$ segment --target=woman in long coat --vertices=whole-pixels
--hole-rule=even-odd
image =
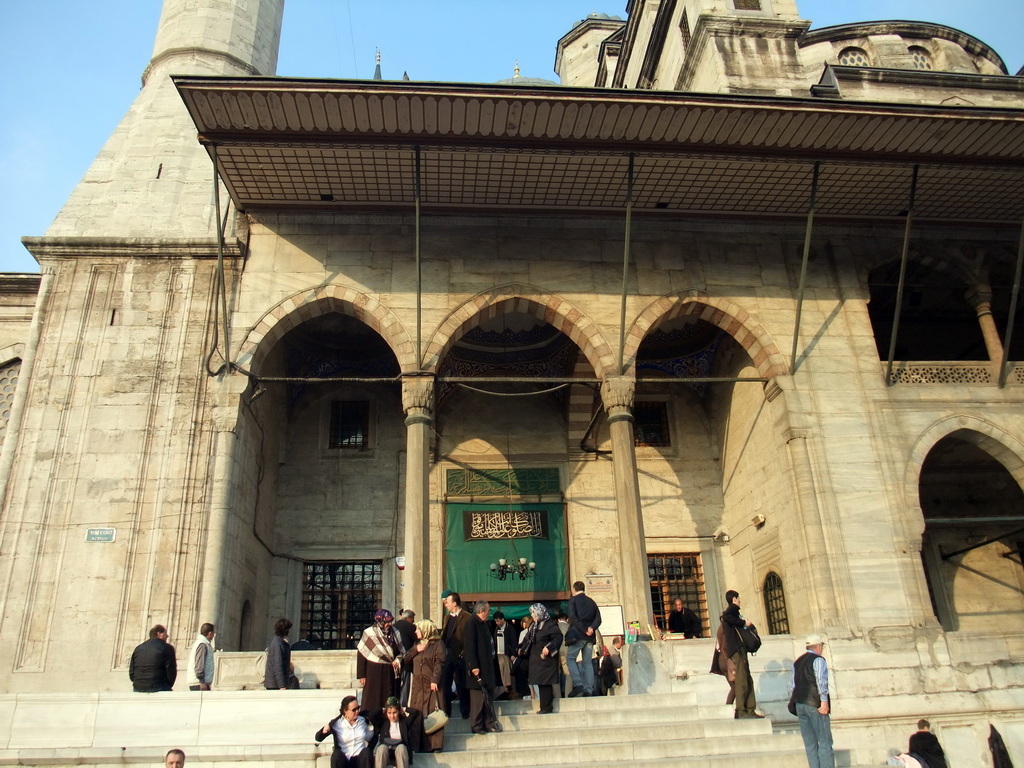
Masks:
[[[539,687],[539,713],[544,714],[553,712],[552,702],[553,698],[553,686],[559,684],[560,663],[558,651],[563,641],[563,636],[556,620],[551,617],[543,604],[537,603],[530,606],[530,611],[535,623],[530,627],[526,640],[529,645],[529,666],[528,679],[530,684]]]
[[[424,720],[435,709],[443,709],[443,695],[440,689],[442,674],[447,654],[435,624],[429,620],[423,620],[415,623],[417,637],[420,642],[409,650],[405,655],[406,664],[412,663],[412,678],[410,690],[410,708],[419,710]],[[433,733],[421,735],[421,751],[430,752],[442,750],[444,741],[444,728]]]
[[[364,630],[357,647],[357,664],[356,675],[363,689],[361,704],[363,710],[384,709],[389,698],[398,694],[401,648],[397,633],[393,628],[393,615],[387,609],[381,609],[375,613],[374,625]]]

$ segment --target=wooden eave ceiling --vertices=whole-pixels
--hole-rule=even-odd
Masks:
[[[424,209],[600,212],[622,209],[626,203],[629,156],[634,154],[634,209],[691,214],[800,216],[807,212],[814,162],[822,162],[816,210],[822,216],[884,218],[901,215],[907,209],[913,165],[920,166],[914,216],[921,220],[1019,223],[1024,215],[1024,109],[980,109],[646,91],[261,78],[173,78],[203,143],[216,154],[219,171],[238,208],[403,209],[414,205],[416,150],[420,152],[421,200]]]

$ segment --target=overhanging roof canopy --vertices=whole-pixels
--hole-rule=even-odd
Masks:
[[[626,205],[629,154],[635,154],[634,208],[686,213],[795,216],[807,212],[814,162],[822,161],[817,210],[823,216],[896,217],[907,209],[913,165],[920,165],[915,214],[920,219],[1019,223],[1024,214],[1024,110],[957,108],[645,91],[260,78],[174,77],[174,81],[205,145],[215,147],[219,171],[238,208],[395,209],[414,204],[416,150],[420,152],[423,207],[427,209],[603,211]]]

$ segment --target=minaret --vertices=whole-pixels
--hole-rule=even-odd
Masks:
[[[246,76],[275,74],[284,0],[164,0],[152,58],[142,77],[143,87],[130,108],[46,233],[46,237],[135,238],[163,238],[184,239],[214,237],[217,217],[212,204],[212,164],[206,151],[197,143],[195,128],[169,76],[175,74]]]

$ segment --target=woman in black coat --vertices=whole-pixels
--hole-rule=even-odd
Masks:
[[[529,648],[529,664],[528,679],[530,684],[538,686],[540,707],[539,713],[544,714],[553,712],[553,686],[559,684],[560,670],[559,649],[563,641],[563,636],[556,620],[549,615],[546,607],[540,603],[535,603],[529,608],[534,621],[530,628],[525,641]]]

